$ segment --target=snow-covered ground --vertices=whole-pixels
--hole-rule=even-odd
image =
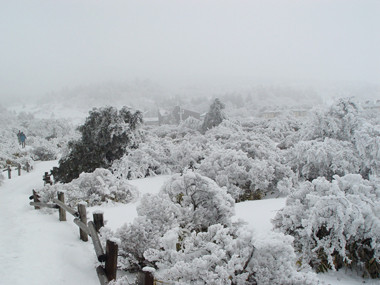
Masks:
[[[57,213],[49,215],[30,206],[28,198],[32,193],[32,189],[42,186],[42,174],[52,168],[57,162],[38,162],[33,172],[7,180],[0,187],[0,285],[36,284],[40,285],[61,284],[68,284],[72,285],[79,284],[98,284],[95,268],[97,264],[95,255],[91,242],[85,243],[79,240],[78,228],[68,216],[68,222],[59,222]],[[270,220],[285,203],[285,199],[268,199],[268,200],[244,202],[236,205],[236,219],[243,219],[262,235],[271,230]],[[115,230],[126,222],[130,222],[137,216],[136,211],[138,200],[133,203],[125,205],[119,204],[88,208],[89,219],[93,210],[103,210],[107,226]],[[336,285],[380,284],[380,281],[363,279],[351,273],[342,271],[318,276],[327,284]],[[131,181],[140,190],[141,194],[157,192],[168,176],[161,176]]]
[[[57,215],[47,215],[40,211],[35,210],[29,204],[29,197],[32,193],[32,189],[43,186],[42,176],[44,172],[49,170],[56,162],[37,163],[34,171],[30,173],[24,173],[19,177],[14,177],[10,180],[5,180],[0,190],[0,284],[7,285],[27,285],[60,284],[64,285],[87,284],[99,284],[95,269],[96,258],[90,243],[85,243],[80,241],[77,226],[71,222],[59,222]]]

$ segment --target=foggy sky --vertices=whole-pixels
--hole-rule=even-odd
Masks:
[[[242,78],[251,81],[270,80],[315,81],[356,81],[380,84],[380,1],[376,0],[203,0],[59,0],[0,0],[0,98],[15,95],[33,96],[67,87],[110,80],[131,80],[137,78],[147,78],[165,84],[188,84],[196,82],[223,82]]]

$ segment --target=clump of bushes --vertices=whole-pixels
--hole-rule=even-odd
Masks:
[[[109,170],[98,168],[92,173],[83,173],[76,179],[69,183],[65,184],[46,185],[43,189],[39,190],[42,202],[49,202],[56,198],[58,191],[65,191],[65,202],[74,207],[81,201],[85,201],[89,206],[93,206],[108,202],[118,202],[127,203],[132,201],[138,197],[138,191],[135,186],[128,183],[126,179],[117,179]]]
[[[286,207],[278,212],[273,222],[276,228],[284,233],[295,237],[294,244],[296,251],[300,251],[300,263],[311,265],[318,272],[323,272],[333,269],[339,269],[343,267],[355,268],[362,272],[364,276],[369,276],[373,278],[380,278],[380,185],[378,179],[366,180],[357,174],[349,174],[342,177],[334,176],[332,183],[322,177],[309,182],[304,182],[288,197]]]
[[[239,223],[232,223],[231,218],[234,213],[234,200],[227,192],[225,188],[220,188],[213,180],[194,172],[188,171],[182,175],[178,174],[172,176],[157,195],[148,194],[143,197],[138,208],[138,217],[130,224],[126,224],[117,231],[116,236],[120,241],[119,252],[119,265],[125,270],[140,270],[148,266],[156,279],[177,284],[263,284],[291,285],[319,284],[314,272],[297,272],[296,255],[292,246],[293,238],[280,233],[273,233],[266,236],[264,240]],[[121,279],[114,284],[124,284]]]

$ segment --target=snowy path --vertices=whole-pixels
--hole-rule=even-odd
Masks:
[[[0,285],[21,285],[68,284],[72,285],[79,284],[98,284],[95,268],[96,258],[90,242],[86,243],[80,241],[77,227],[72,222],[68,215],[68,222],[59,222],[57,213],[51,215],[35,210],[30,206],[28,197],[32,194],[32,189],[42,187],[42,176],[44,172],[49,170],[57,162],[44,162],[36,165],[34,171],[28,174],[24,173],[19,177],[14,177],[10,180],[6,180],[0,189]]]

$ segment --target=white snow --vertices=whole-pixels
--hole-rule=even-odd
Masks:
[[[0,284],[7,285],[34,285],[55,284],[69,285],[99,284],[95,269],[96,257],[91,244],[80,241],[79,236],[79,231],[76,225],[72,223],[68,216],[68,222],[59,222],[57,213],[49,215],[37,210],[30,206],[28,197],[32,194],[32,189],[43,186],[42,176],[44,172],[49,170],[57,162],[36,163],[34,171],[28,174],[24,173],[19,177],[14,177],[10,180],[6,180],[0,189]]]
[[[42,176],[44,172],[50,170],[58,162],[38,162],[33,172],[29,173],[24,173],[19,177],[14,177],[10,180],[5,180],[0,189],[0,285],[36,284],[40,285],[61,284],[79,285],[88,284],[99,284],[96,274],[95,268],[97,264],[96,257],[91,242],[80,242],[78,228],[72,221],[68,214],[68,222],[59,222],[57,212],[51,215],[43,211],[35,210],[29,203],[28,197],[32,194],[32,189],[43,186]],[[243,202],[236,205],[236,219],[243,219],[258,232],[263,235],[272,229],[270,220],[285,203],[285,199],[269,199],[267,200]],[[132,221],[137,216],[136,211],[138,200],[133,203],[127,204],[113,204],[88,208],[88,218],[91,219],[92,213],[102,211],[108,227],[115,230],[123,224]],[[380,281],[363,279],[350,272],[341,271],[318,275],[326,284],[337,285],[380,284]],[[141,196],[145,193],[157,193],[169,176],[159,176],[136,180],[130,182],[139,189]]]

